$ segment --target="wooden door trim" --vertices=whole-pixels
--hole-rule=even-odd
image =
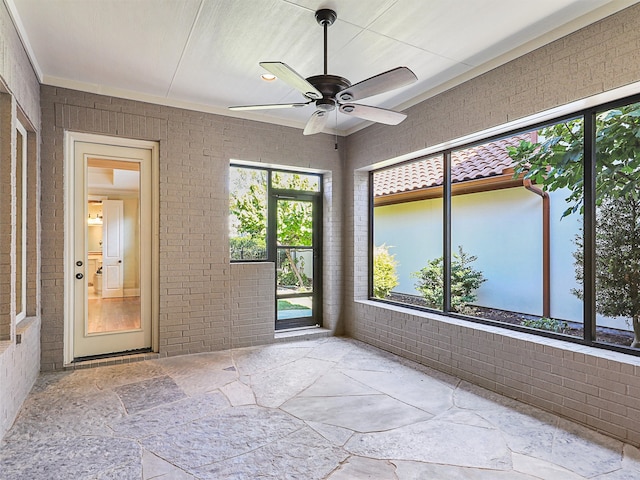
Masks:
[[[69,365],[73,363],[73,334],[73,306],[74,296],[73,287],[75,279],[74,263],[74,220],[73,216],[75,203],[74,174],[74,155],[76,142],[91,143],[115,146],[145,149],[151,151],[151,207],[152,211],[151,224],[152,253],[151,258],[151,308],[152,350],[157,352],[159,348],[159,328],[158,324],[159,314],[159,142],[140,140],[85,133],[66,131],[64,139],[64,171],[65,175],[64,196],[64,254],[63,258],[64,298],[63,314],[64,318],[63,339],[63,365]]]

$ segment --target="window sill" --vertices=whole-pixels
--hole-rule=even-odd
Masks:
[[[25,333],[36,323],[37,317],[24,317],[21,321],[17,323],[16,328],[15,342],[17,346],[22,343],[22,338]]]
[[[559,349],[570,354],[576,353],[618,362],[640,367],[640,357],[634,355],[621,352],[573,342],[560,339],[552,338],[493,325],[486,324],[435,313],[372,300],[356,300],[355,304],[382,309],[387,311],[440,322],[446,324],[468,329],[478,333],[497,335],[506,338],[525,341],[529,343],[543,347],[550,347]]]

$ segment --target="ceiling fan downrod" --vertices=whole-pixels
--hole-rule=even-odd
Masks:
[[[328,75],[328,27],[332,25],[335,21],[337,19],[337,15],[335,11],[330,9],[321,9],[315,12],[315,17],[319,25],[323,26],[324,34],[324,75]]]

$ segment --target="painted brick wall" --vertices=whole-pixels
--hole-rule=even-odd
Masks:
[[[376,163],[471,134],[577,100],[640,81],[640,5],[636,5],[486,73],[409,109],[407,121],[395,127],[371,126],[348,137],[347,162],[344,183],[346,203],[344,233],[345,261],[345,332],[355,338],[569,418],[636,445],[640,445],[640,358],[470,323],[367,301],[367,240],[368,220],[367,167]]]
[[[333,138],[327,135],[304,136],[296,129],[46,86],[41,86],[42,120],[47,127],[44,133],[42,149],[42,303],[42,370],[60,369],[63,365],[64,299],[63,292],[64,250],[63,194],[64,130],[160,141],[160,292],[159,331],[160,355],[173,355],[225,349],[234,345],[232,313],[235,298],[232,288],[234,280],[228,254],[228,166],[231,159],[294,167],[312,167],[326,172],[325,181],[328,186],[324,201],[326,230],[324,262],[341,276],[340,243],[340,186],[332,188],[335,170],[340,171],[339,155],[334,149]],[[325,310],[325,326],[335,330],[340,310],[333,300],[328,300]],[[261,274],[266,279],[273,275],[266,269],[258,269],[250,277],[251,283]],[[332,299],[333,286],[329,285],[325,294],[325,299]],[[239,329],[238,333],[246,342],[245,332]]]
[[[18,104],[35,128],[39,131],[40,121],[39,82],[21,42],[4,2],[0,6],[0,77],[1,81],[15,98]]]
[[[265,344],[274,342],[275,324],[275,267],[273,263],[232,263],[231,268],[230,290],[232,299],[231,303],[232,347],[235,348]]]
[[[16,333],[20,339],[20,344],[13,342],[11,348],[4,348],[0,356],[0,440],[12,425],[23,403],[31,389],[37,377],[40,367],[40,317],[32,317],[20,323]]]
[[[0,378],[0,439],[12,424],[23,402],[34,383],[39,371],[40,345],[39,289],[39,260],[38,256],[39,228],[38,224],[39,172],[38,146],[40,142],[40,108],[39,83],[20,41],[4,2],[0,2],[0,203],[0,305]],[[27,271],[27,319],[16,325],[14,301],[15,293],[15,241],[12,237],[12,224],[15,220],[15,207],[11,197],[15,189],[15,173],[10,166],[15,155],[15,130],[18,117],[28,130],[28,190],[27,211],[28,216],[27,251],[28,258]]]

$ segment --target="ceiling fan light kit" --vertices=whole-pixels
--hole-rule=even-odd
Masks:
[[[336,11],[329,9],[321,9],[315,12],[316,21],[324,30],[324,74],[304,78],[284,62],[260,62],[259,65],[301,93],[307,101],[296,103],[235,106],[228,108],[232,110],[260,110],[303,107],[314,102],[316,109],[305,126],[304,136],[322,132],[328,120],[326,113],[337,109],[342,113],[370,121],[396,126],[406,118],[406,114],[382,108],[348,102],[356,101],[409,85],[417,80],[415,75],[408,67],[398,67],[369,78],[352,85],[350,81],[343,77],[328,74],[327,35],[328,28],[337,20]]]

